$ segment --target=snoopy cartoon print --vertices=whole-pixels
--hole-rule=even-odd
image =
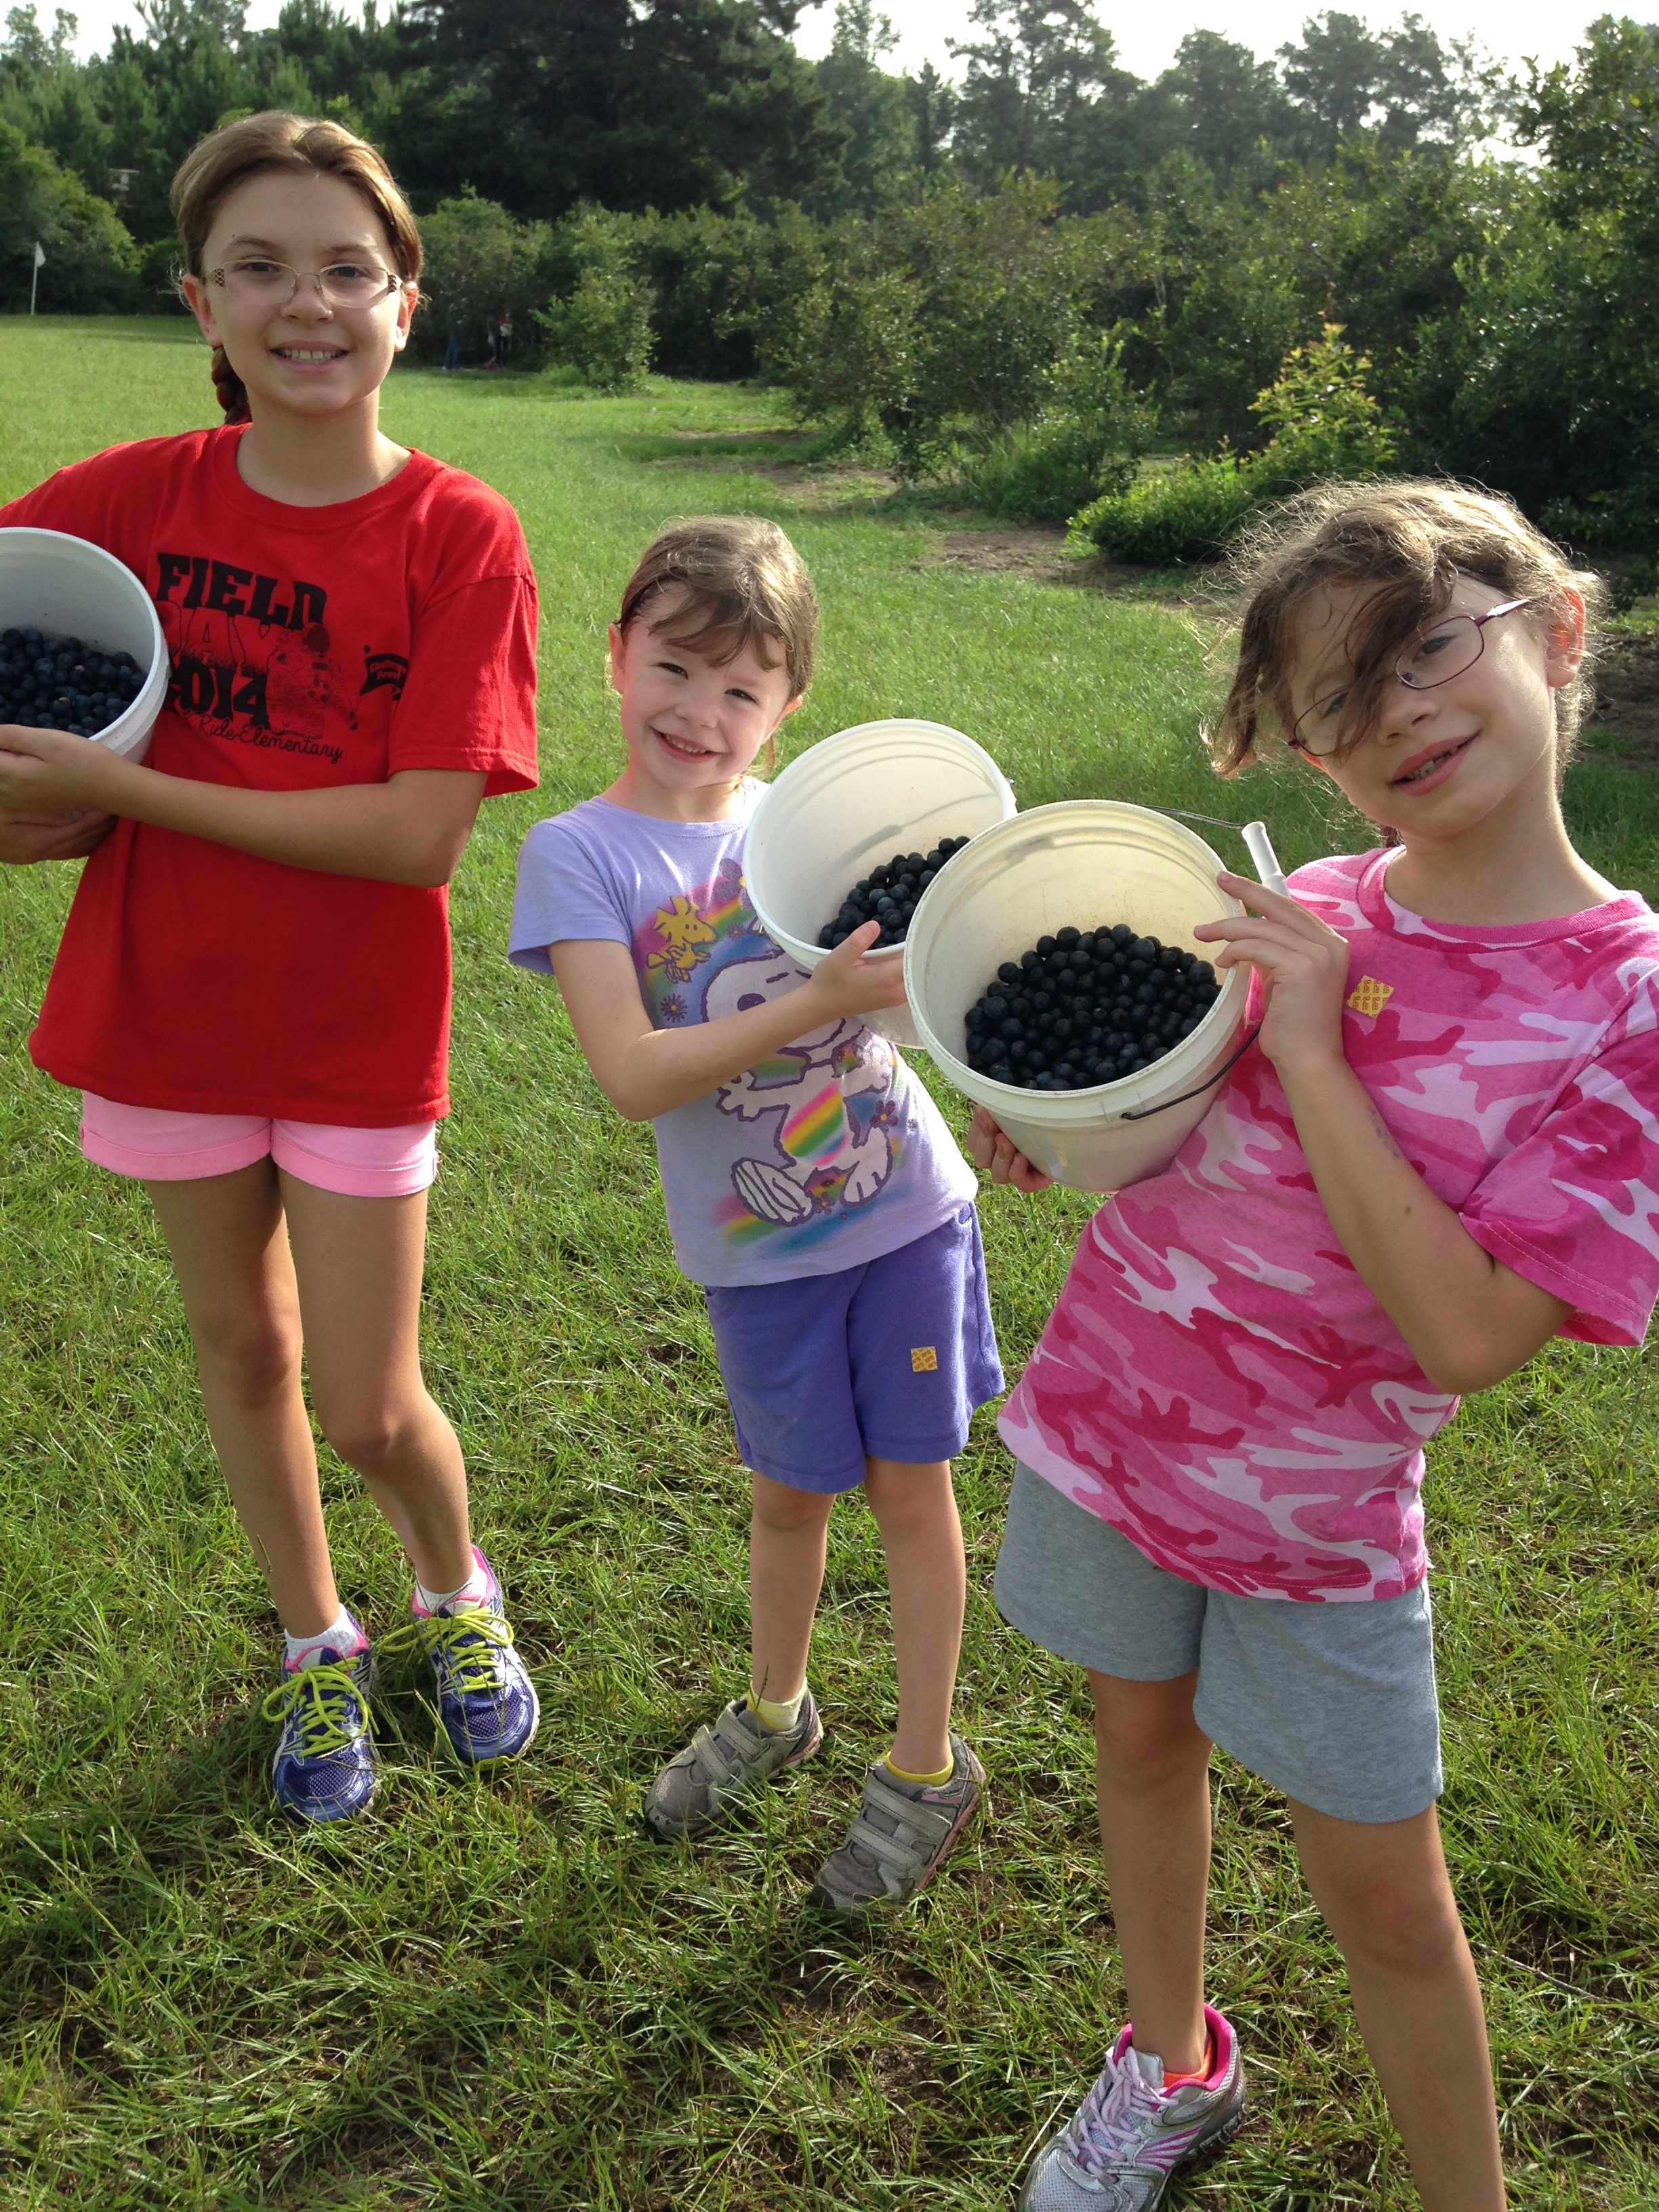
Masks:
[[[756,1218],[778,1227],[798,1225],[839,1204],[849,1207],[866,1204],[886,1184],[893,1168],[888,1129],[892,1111],[884,1100],[862,1131],[847,1103],[858,1095],[887,1091],[893,1072],[884,1060],[889,1047],[845,1018],[816,1030],[719,1088],[718,1109],[744,1122],[772,1121],[770,1156],[739,1158],[732,1169],[732,1184],[742,1202]],[[705,996],[705,1018],[715,1020],[789,993],[806,980],[807,971],[787,956],[769,947],[764,953],[726,964],[710,979]]]

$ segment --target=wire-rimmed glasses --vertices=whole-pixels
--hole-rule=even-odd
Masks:
[[[1394,661],[1393,675],[1405,686],[1417,691],[1437,687],[1467,671],[1483,653],[1485,624],[1528,605],[1528,599],[1516,597],[1480,614],[1457,613],[1442,617],[1419,628]],[[1351,685],[1317,701],[1296,719],[1289,740],[1291,745],[1314,758],[1328,757],[1338,751],[1341,740],[1340,724],[1351,694]]]
[[[373,262],[344,258],[315,271],[303,271],[265,254],[245,254],[208,272],[209,277],[240,304],[255,308],[272,308],[285,306],[295,298],[303,277],[311,276],[325,305],[333,310],[353,310],[375,306],[400,289],[405,279]]]

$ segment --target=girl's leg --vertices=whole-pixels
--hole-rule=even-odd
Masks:
[[[811,1629],[824,1571],[828,1522],[835,1495],[797,1490],[751,1472],[750,1583],[752,1685],[755,1693],[774,1703],[791,1703],[805,1686]]]
[[[283,1627],[293,1636],[314,1635],[335,1621],[339,1610],[322,1517],[312,1432],[301,1388],[301,1336],[299,1303],[275,1171],[269,1158],[234,1173],[193,1181],[148,1182],[146,1188],[168,1244],[195,1347],[209,1428],[240,1522],[263,1570]]]
[[[1211,1837],[1208,1766],[1211,1744],[1193,1717],[1196,1673],[1166,1681],[1142,1682],[1090,1673],[1095,1711],[1098,1809],[1113,1912],[1137,2050],[1161,2058],[1167,2074],[1194,2070],[1204,2062],[1203,1960]]]
[[[425,1389],[419,1356],[419,1310],[424,1253],[426,1194],[370,1199],[327,1192],[283,1173],[279,1181],[297,1285],[313,1399],[319,1425],[335,1451],[361,1474],[400,1540],[422,1584],[441,1594],[459,1589],[473,1572],[464,1463],[454,1430]]]
[[[1474,1967],[1453,1898],[1433,1808],[1407,1820],[1376,1826],[1342,1821],[1292,1802],[1297,1846],[1310,1887],[1345,1956],[1360,2027],[1407,2151],[1425,2212],[1501,2212],[1506,2202],[1484,2013]]]
[[[933,1776],[951,1766],[949,1730],[965,1608],[965,1553],[948,1462],[916,1465],[872,1457],[866,1461],[866,1498],[882,1535],[892,1613],[898,1685],[898,1719],[890,1764],[907,1773]]]

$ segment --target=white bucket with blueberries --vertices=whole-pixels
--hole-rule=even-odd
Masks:
[[[1249,969],[1213,969],[1193,927],[1243,912],[1216,884],[1221,860],[1200,836],[1160,812],[1124,803],[1085,800],[1036,807],[988,831],[932,887],[916,915],[904,952],[907,995],[924,1046],[951,1081],[992,1115],[1021,1152],[1056,1181],[1088,1191],[1110,1191],[1162,1171],[1202,1117],[1241,1042]]]
[[[973,839],[1016,814],[1014,793],[989,754],[960,732],[928,721],[895,718],[858,726],[822,740],[793,761],[766,790],[754,812],[745,848],[744,876],[750,899],[763,927],[779,947],[809,970],[866,918],[882,921],[873,956],[900,960],[919,902],[941,869],[961,865],[960,854]],[[871,1015],[868,1026],[902,1045],[922,1042],[905,1006]]]
[[[83,540],[58,532],[21,527],[0,529],[0,723],[70,731],[138,761],[144,757],[166,694],[169,662],[155,605],[139,580],[112,555]]]

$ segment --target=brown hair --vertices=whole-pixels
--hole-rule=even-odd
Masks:
[[[1586,604],[1585,656],[1576,680],[1555,694],[1559,772],[1569,759],[1588,699],[1594,621],[1606,600],[1600,578],[1580,571],[1505,497],[1443,480],[1328,483],[1315,487],[1264,514],[1246,533],[1231,564],[1237,599],[1243,605],[1237,669],[1209,745],[1218,774],[1231,776],[1256,757],[1266,716],[1288,738],[1292,722],[1289,685],[1295,618],[1310,594],[1322,589],[1364,592],[1347,645],[1354,678],[1339,727],[1340,750],[1349,751],[1369,732],[1396,656],[1417,628],[1445,610],[1460,574],[1474,577],[1509,596],[1534,602],[1521,616],[1541,631],[1562,611],[1565,592],[1576,592]]]
[[[785,665],[792,698],[804,695],[811,679],[818,613],[813,586],[797,550],[777,525],[755,517],[703,517],[673,524],[647,548],[623,592],[617,628],[624,633],[660,592],[678,586],[686,594],[682,604],[653,629],[660,629],[665,640],[722,665],[748,648],[768,667]],[[765,771],[774,764],[775,749],[769,739],[757,763]]]
[[[169,195],[188,273],[201,278],[203,252],[216,216],[228,195],[255,174],[315,173],[337,177],[367,199],[381,225],[398,272],[407,281],[417,280],[422,264],[421,240],[413,215],[380,155],[368,143],[335,121],[304,118],[287,111],[269,109],[225,125],[200,140],[179,164]],[[249,420],[246,391],[219,345],[214,347],[211,374],[228,422]]]

